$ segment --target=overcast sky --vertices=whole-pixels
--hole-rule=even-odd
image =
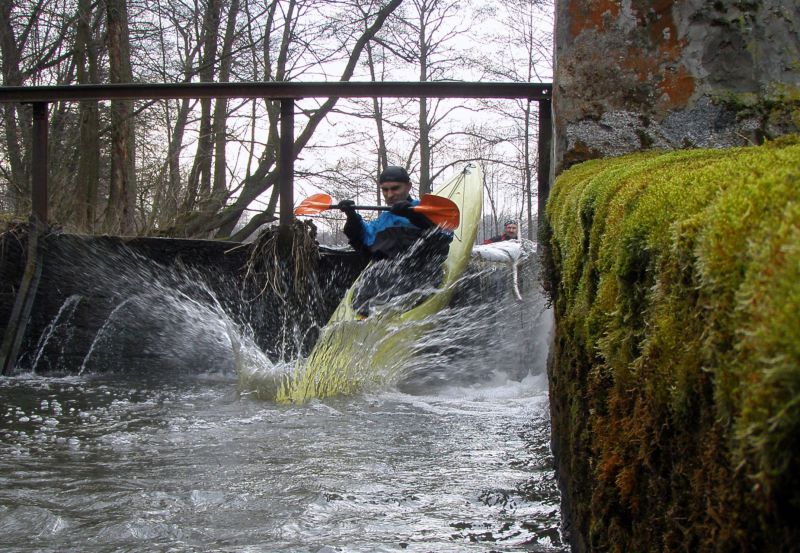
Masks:
[[[516,32],[504,23],[509,17],[507,7],[519,0],[507,0],[482,4],[482,13],[476,22],[473,10],[461,8],[458,13],[460,20],[453,22],[453,26],[465,29],[453,42],[453,46],[474,59],[482,55],[498,62],[495,66],[502,65],[519,73],[525,71],[527,52],[511,39]],[[369,144],[348,143],[348,133],[361,128],[367,135],[374,134],[375,126],[373,122],[363,122],[338,115],[330,117],[327,124],[319,127],[313,141],[318,148],[303,150],[297,164],[297,171],[315,171],[327,164],[334,164],[338,159],[363,160],[366,165],[373,163],[374,154]],[[553,11],[552,4],[538,10],[534,22],[543,43],[546,50],[536,68],[538,79],[534,77],[533,82],[550,82],[552,78],[552,46],[549,40],[553,27]],[[448,129],[454,131],[462,130],[474,123],[488,123],[494,127],[510,124],[496,113],[468,109],[455,111],[439,128],[439,132]],[[511,79],[488,74],[487,69],[464,64],[456,67],[451,76],[456,80],[502,81]],[[311,194],[320,191],[320,182],[297,179],[295,192],[296,203]],[[393,67],[390,80],[399,81],[407,80],[412,81],[418,80],[418,68],[410,66],[406,68]],[[499,199],[502,209],[519,209],[522,199],[519,193],[511,193]],[[392,147],[405,156],[411,149],[411,142],[402,143],[400,135],[393,136]],[[477,102],[453,100],[448,104],[462,104],[475,107]],[[375,184],[361,176],[363,186],[368,189]],[[434,166],[441,166],[451,160],[433,159]],[[352,80],[368,80],[363,72]],[[349,103],[343,100],[337,105],[346,110]],[[507,110],[514,110],[514,101],[507,101]],[[484,7],[494,3],[494,12],[488,12]],[[436,182],[440,183],[453,171],[448,171]],[[402,164],[401,158],[389,161]]]

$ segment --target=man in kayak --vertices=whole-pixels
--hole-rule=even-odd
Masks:
[[[361,316],[366,316],[375,305],[388,303],[391,299],[420,289],[440,285],[443,274],[443,263],[447,256],[453,234],[439,228],[424,215],[412,209],[421,202],[411,196],[411,180],[405,168],[398,166],[389,166],[380,174],[379,183],[386,205],[391,206],[391,211],[382,211],[377,219],[367,222],[357,213],[352,200],[344,200],[337,205],[348,217],[343,230],[352,247],[373,262],[365,271],[354,297],[354,308]]]
[[[489,244],[509,240],[518,239],[518,224],[516,220],[510,219],[504,223],[504,233],[490,238],[484,241],[484,244]]]

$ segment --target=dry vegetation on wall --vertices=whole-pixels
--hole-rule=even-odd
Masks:
[[[557,337],[550,371],[555,445],[578,543],[598,551],[790,551],[800,543],[800,368],[800,137],[792,136],[750,148],[645,153],[582,163],[558,177],[547,208],[552,229],[550,282],[557,318]]]

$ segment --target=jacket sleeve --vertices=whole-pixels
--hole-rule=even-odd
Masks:
[[[359,214],[352,210],[347,212],[347,219],[343,229],[344,234],[348,239],[349,244],[357,251],[363,253],[367,251],[367,248],[365,242],[365,223]]]

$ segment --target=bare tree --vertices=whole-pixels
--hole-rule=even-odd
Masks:
[[[383,103],[382,99],[376,97],[372,99],[372,111],[376,129],[377,145],[377,156],[375,170],[376,177],[385,167],[389,166],[388,155],[388,151],[384,126]],[[367,46],[367,65],[369,72],[370,80],[374,82],[385,80],[385,67],[382,63],[380,73],[377,68],[374,44],[371,41]],[[378,183],[375,187],[375,191],[376,205],[381,205],[382,201],[382,194]]]
[[[386,34],[381,36],[381,44],[396,57],[399,63],[416,67],[416,77],[421,82],[454,79],[456,68],[464,65],[464,58],[454,46],[458,38],[466,33],[468,28],[461,15],[467,6],[463,0],[412,0],[395,17]],[[421,194],[430,193],[433,178],[431,156],[439,143],[431,136],[435,128],[452,108],[448,103],[419,97],[416,127],[416,147],[419,159],[419,190]]]
[[[485,56],[477,63],[490,78],[522,82],[541,82],[550,80],[552,73],[551,53],[552,49],[552,0],[509,0],[502,3],[500,11],[503,31],[490,37],[497,46],[489,56]],[[517,101],[513,110],[508,110],[508,103],[488,102],[494,111],[502,115],[505,120],[513,121],[516,128],[516,137],[509,142],[518,152],[517,159],[521,162],[520,179],[526,210],[528,239],[534,237],[533,182],[538,166],[536,152],[532,147],[538,136],[538,110],[528,101]]]
[[[146,228],[174,229],[179,212],[179,208],[184,191],[184,177],[182,170],[180,157],[185,147],[185,138],[190,120],[190,114],[195,102],[183,98],[175,103],[165,101],[160,103],[163,125],[167,132],[166,142],[168,147],[159,178],[160,184],[155,187],[152,211]],[[159,64],[155,70],[157,79],[162,82],[173,80],[186,83],[191,82],[197,72],[195,62],[200,53],[203,43],[193,32],[193,26],[189,23],[197,18],[197,12],[174,2],[158,0],[155,13],[158,26],[157,31],[158,40],[157,47],[160,54]],[[172,50],[165,40],[169,33],[175,37]],[[176,75],[168,70],[171,65],[175,65],[179,71]]]
[[[73,28],[72,20],[69,14],[74,12],[56,0],[34,0],[28,1],[0,0],[0,74],[3,86],[21,86],[30,82],[47,82],[45,75],[72,55],[64,47]],[[0,163],[0,167],[6,184],[8,209],[20,214],[29,208],[31,117],[30,108],[12,104],[4,104],[0,107],[4,132],[4,152],[7,163]]]
[[[238,195],[232,203],[218,212],[208,215],[200,214],[187,226],[187,233],[195,235],[216,230],[218,236],[229,236],[234,240],[246,237],[262,224],[275,220],[275,205],[272,201],[267,209],[253,217],[242,229],[231,235],[236,223],[249,204],[277,183],[276,159],[277,151],[275,147],[266,147],[253,173],[241,183]],[[302,69],[301,61],[290,56],[299,43],[309,45],[315,36],[319,36],[320,28],[298,29],[297,14],[287,10],[286,15],[291,16],[283,21],[281,37],[276,48],[265,42],[265,70],[274,69],[268,75],[275,80],[289,80],[294,71]],[[371,18],[372,22],[352,44],[343,43],[336,51],[340,55],[345,47],[350,51],[343,60],[346,64],[339,77],[339,81],[348,81],[353,75],[358,61],[367,43],[372,39],[388,17],[400,4],[402,0],[393,0],[383,5]],[[316,129],[336,104],[337,98],[330,98],[304,113],[306,120],[305,126],[297,135],[293,146],[296,157],[308,143]],[[268,107],[269,132],[268,145],[277,145],[278,106],[272,101]],[[311,2],[300,7],[311,9]],[[289,8],[299,3],[289,2]],[[347,30],[348,37],[353,30]]]
[[[135,230],[134,220],[136,196],[135,151],[135,137],[133,117],[133,102],[128,100],[111,100],[111,130],[112,134],[111,163],[111,172],[109,186],[109,196],[104,227],[108,231],[131,235]],[[128,8],[126,0],[106,0],[107,20],[107,36],[109,55],[110,83],[128,83],[133,81],[131,64],[128,22]]]
[[[87,0],[0,0],[0,68],[4,85],[116,82],[149,82],[339,80],[445,80],[465,76],[467,12],[480,7],[453,0],[340,0],[333,2],[278,0],[264,3],[250,0],[107,0],[98,4]],[[52,103],[50,158],[61,160],[50,169],[52,216],[68,228],[91,232],[104,214],[104,231],[241,239],[274,219],[278,205],[277,166],[280,102],[262,99],[253,101],[161,101],[129,103]],[[379,171],[388,164],[406,165],[423,193],[454,165],[483,158],[494,168],[489,181],[499,213],[512,203],[518,206],[521,182],[530,182],[532,150],[526,147],[525,134],[535,122],[533,113],[519,117],[523,105],[490,104],[509,123],[469,126],[464,120],[485,118],[486,103],[419,100],[374,99],[357,101],[303,99],[296,102],[295,152],[298,189],[309,183],[343,195],[382,200],[376,182]],[[23,212],[29,207],[30,109],[21,106],[1,106],[0,187],[5,193],[3,207]],[[505,59],[502,52],[481,70],[486,78],[538,80],[523,69],[532,56]],[[536,1],[511,0],[496,4],[503,15]],[[480,132],[486,147],[478,151],[470,145]],[[525,23],[522,17],[508,15],[507,28]],[[336,127],[336,139],[317,130]]]
[[[226,182],[227,165],[225,152],[226,146],[226,134],[227,102],[224,98],[216,99],[213,121],[214,151],[215,165],[212,192],[214,201],[218,206],[224,198],[227,191]],[[231,68],[233,60],[232,51],[235,37],[236,25],[239,12],[239,0],[231,0],[229,9],[222,49],[218,82],[226,82],[230,81]]]
[[[78,231],[92,232],[96,220],[100,171],[100,129],[99,106],[97,101],[87,100],[79,103],[80,134],[79,161],[76,186],[74,223]],[[78,8],[74,54],[78,84],[99,83],[98,59],[100,42],[95,31],[99,28],[100,13],[90,0],[78,0]]]
[[[187,185],[187,192],[184,204],[184,209],[189,212],[194,208],[199,197],[204,200],[209,196],[211,188],[211,175],[213,140],[211,113],[211,98],[204,98],[200,100],[201,109],[200,120],[200,129],[194,161]],[[201,34],[202,52],[198,74],[201,82],[213,82],[216,68],[221,6],[221,0],[208,0],[202,20]]]

